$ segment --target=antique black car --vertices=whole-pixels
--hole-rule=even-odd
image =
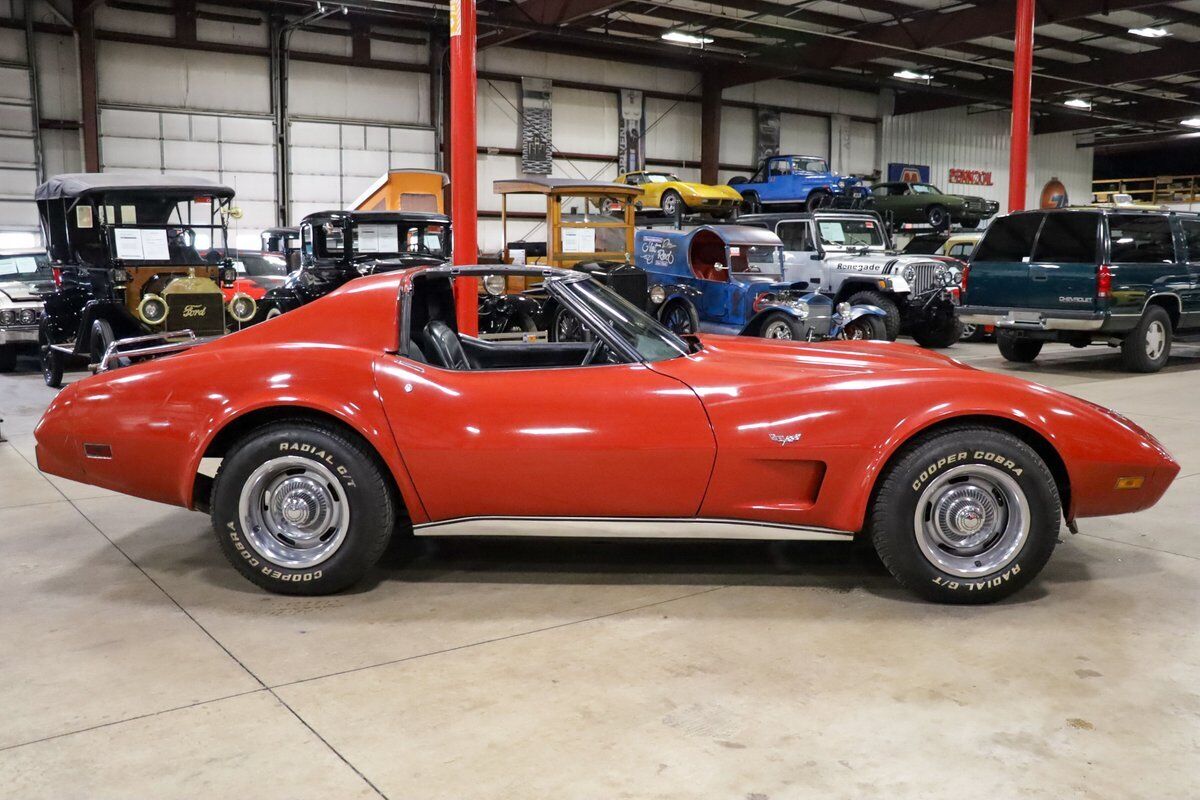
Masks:
[[[237,292],[227,301],[221,287],[232,287],[238,275],[225,254],[228,218],[232,213],[233,189],[202,178],[104,173],[60,174],[38,187],[35,194],[42,230],[55,277],[56,290],[46,295],[39,331],[44,379],[49,386],[60,386],[65,363],[73,359],[84,360],[94,368],[121,351],[117,364],[140,355],[126,348],[137,345],[137,351],[160,350],[182,340],[221,335],[250,322],[255,312],[255,300]]]
[[[285,259],[289,272],[298,268],[300,264],[300,227],[275,227],[266,229],[261,234],[261,249],[263,254],[277,255]]]
[[[449,217],[436,213],[402,211],[353,211],[332,210],[308,214],[300,224],[300,268],[289,276],[283,285],[267,292],[260,304],[259,318],[269,318],[301,306],[331,292],[352,279],[365,275],[412,267],[444,264],[449,260],[451,249]]]

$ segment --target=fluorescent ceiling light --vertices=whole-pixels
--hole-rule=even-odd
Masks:
[[[1200,117],[1191,117],[1193,118],[1188,118],[1181,121],[1182,125],[1190,127],[1200,128]]]
[[[1064,102],[1065,106],[1078,109],[1091,110],[1092,106],[1092,102],[1078,98],[1072,98]]]
[[[893,77],[909,80],[919,80],[928,81],[932,79],[932,75],[919,73],[906,69],[894,72]]]
[[[677,43],[699,45],[712,43],[714,40],[709,37],[678,31],[670,31],[661,35],[661,39],[668,41]]]
[[[1159,38],[1169,36],[1169,32],[1162,28],[1150,27],[1145,27],[1141,28],[1132,28],[1128,29],[1128,33],[1146,38]]]

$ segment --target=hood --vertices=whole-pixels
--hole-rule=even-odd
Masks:
[[[973,368],[938,353],[908,344],[875,341],[806,343],[798,342],[781,342],[745,336],[701,335],[700,339],[705,345],[704,355],[712,359],[735,361],[743,367],[751,363],[765,371],[775,368],[803,367],[807,370],[837,374],[941,370],[954,369],[969,370]]]
[[[10,281],[0,281],[0,294],[8,298],[12,303],[41,302],[44,295],[53,291],[54,286],[52,281],[25,281],[14,280]]]
[[[700,196],[735,199],[740,199],[740,195],[733,187],[725,185],[710,185],[701,183],[687,182],[679,182],[679,185]]]

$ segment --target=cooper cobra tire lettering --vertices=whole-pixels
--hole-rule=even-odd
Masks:
[[[320,423],[307,418],[278,421],[253,430],[226,451],[214,481],[209,505],[218,540],[228,560],[245,577],[261,587],[277,593],[297,595],[323,595],[338,592],[356,583],[379,558],[391,537],[397,514],[399,498],[382,460],[365,440],[333,423]],[[254,540],[242,528],[240,505],[242,492],[252,474],[267,462],[284,454],[318,462],[333,473],[340,488],[337,501],[345,503],[349,513],[349,526],[342,544],[329,556],[305,569],[292,569],[272,561],[255,549]]]
[[[989,603],[1009,596],[1034,579],[1047,562],[1057,542],[1062,517],[1059,488],[1041,456],[1025,440],[1005,431],[976,422],[949,425],[914,437],[893,456],[877,481],[865,530],[885,566],[902,586],[925,598],[939,602],[969,604]],[[979,476],[999,472],[1013,481],[1025,507],[1024,538],[1006,558],[997,557],[992,572],[982,568],[971,572],[972,553],[954,553],[951,545],[944,543],[936,545],[959,559],[957,568],[927,553],[930,519],[936,508],[937,494],[928,492],[931,484],[955,469],[963,480],[970,480],[972,465],[980,466]],[[984,543],[978,555],[992,553],[993,543]],[[931,505],[917,511],[923,501]],[[975,567],[983,567],[976,558]]]

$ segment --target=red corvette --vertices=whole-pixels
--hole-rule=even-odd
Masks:
[[[373,565],[396,530],[421,534],[768,538],[846,540],[866,535],[900,583],[932,600],[977,604],[1006,596],[1034,579],[1053,551],[1062,520],[1137,511],[1157,502],[1180,468],[1148,433],[1112,412],[1039,385],[972,369],[940,355],[894,343],[864,342],[813,345],[724,336],[678,337],[582,273],[545,269],[432,267],[358,279],[316,303],[182,353],[91,376],[61,390],[36,428],[38,463],[48,473],[210,513],[221,546],[235,567],[256,584],[281,593],[320,594],[348,588]],[[455,274],[541,276],[548,297],[573,313],[590,334],[585,342],[492,342],[456,333],[451,280]],[[204,458],[222,459],[214,477],[201,470]]]

